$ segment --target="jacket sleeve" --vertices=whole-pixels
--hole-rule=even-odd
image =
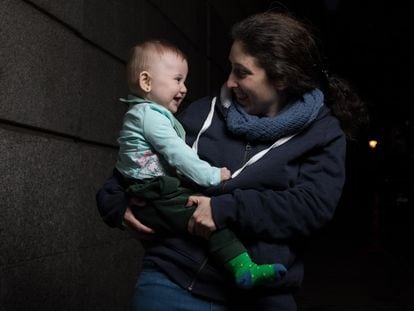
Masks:
[[[113,175],[107,179],[102,187],[98,191],[96,195],[96,199],[98,210],[101,216],[105,223],[111,227],[117,227],[123,230],[123,224],[122,226],[123,219],[127,206],[127,200],[120,173],[114,170]]]
[[[262,191],[250,189],[236,190],[231,193],[213,197],[211,202],[213,217],[219,229],[229,224],[238,229],[243,236],[252,236],[274,239],[285,239],[297,236],[307,236],[315,230],[320,228],[332,218],[340,197],[345,178],[345,153],[346,145],[344,135],[337,135],[330,139],[322,146],[315,147],[312,152],[304,156],[299,169],[299,174],[295,184],[283,191],[266,190]]]
[[[221,183],[220,169],[212,166],[208,163],[200,159],[195,151],[190,147],[186,143],[183,139],[178,136],[172,126],[170,119],[169,119],[161,113],[152,109],[147,109],[143,127],[144,129],[144,135],[146,139],[157,152],[161,154],[166,161],[172,166],[176,168],[179,172],[183,174],[199,185],[204,186],[213,186]]]

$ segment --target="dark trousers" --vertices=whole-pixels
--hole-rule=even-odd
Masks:
[[[146,181],[128,180],[127,195],[134,196],[150,201],[151,203],[144,207],[137,207],[133,209],[134,215],[144,224],[154,229],[157,234],[166,235],[189,234],[187,230],[188,221],[197,207],[185,207],[186,203],[189,196],[196,194],[192,190],[180,186],[180,179],[168,176],[162,176]],[[222,264],[242,253],[247,250],[230,229],[221,229],[212,233],[209,239],[209,252],[217,263]]]

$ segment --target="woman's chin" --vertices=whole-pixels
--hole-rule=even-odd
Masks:
[[[236,97],[236,101],[240,104],[239,105],[245,108],[246,107],[248,107],[248,98],[244,97],[242,98]]]

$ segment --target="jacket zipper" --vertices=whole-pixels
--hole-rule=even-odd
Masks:
[[[247,142],[245,148],[244,154],[243,161],[241,164],[242,167],[247,161],[248,159],[248,154],[251,149],[251,146],[249,142]],[[224,192],[224,191],[227,181],[223,181],[225,182],[222,182],[221,191],[223,194]]]
[[[203,261],[196,273],[193,279],[190,284],[187,288],[190,292],[192,291],[195,283],[199,274],[203,269],[206,265],[208,261],[208,257],[206,257]]]
[[[245,148],[244,159],[242,165],[243,165],[247,162],[248,156],[249,151],[251,150],[251,146],[249,142],[248,141]]]

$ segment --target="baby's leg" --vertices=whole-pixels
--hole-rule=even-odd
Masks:
[[[246,249],[232,231],[228,229],[223,229],[212,234],[209,241],[210,253],[219,264],[222,264],[234,275],[236,283],[239,287],[247,289],[262,284],[267,284],[278,281],[285,275],[287,271],[284,265],[277,263],[260,265],[253,262]]]

